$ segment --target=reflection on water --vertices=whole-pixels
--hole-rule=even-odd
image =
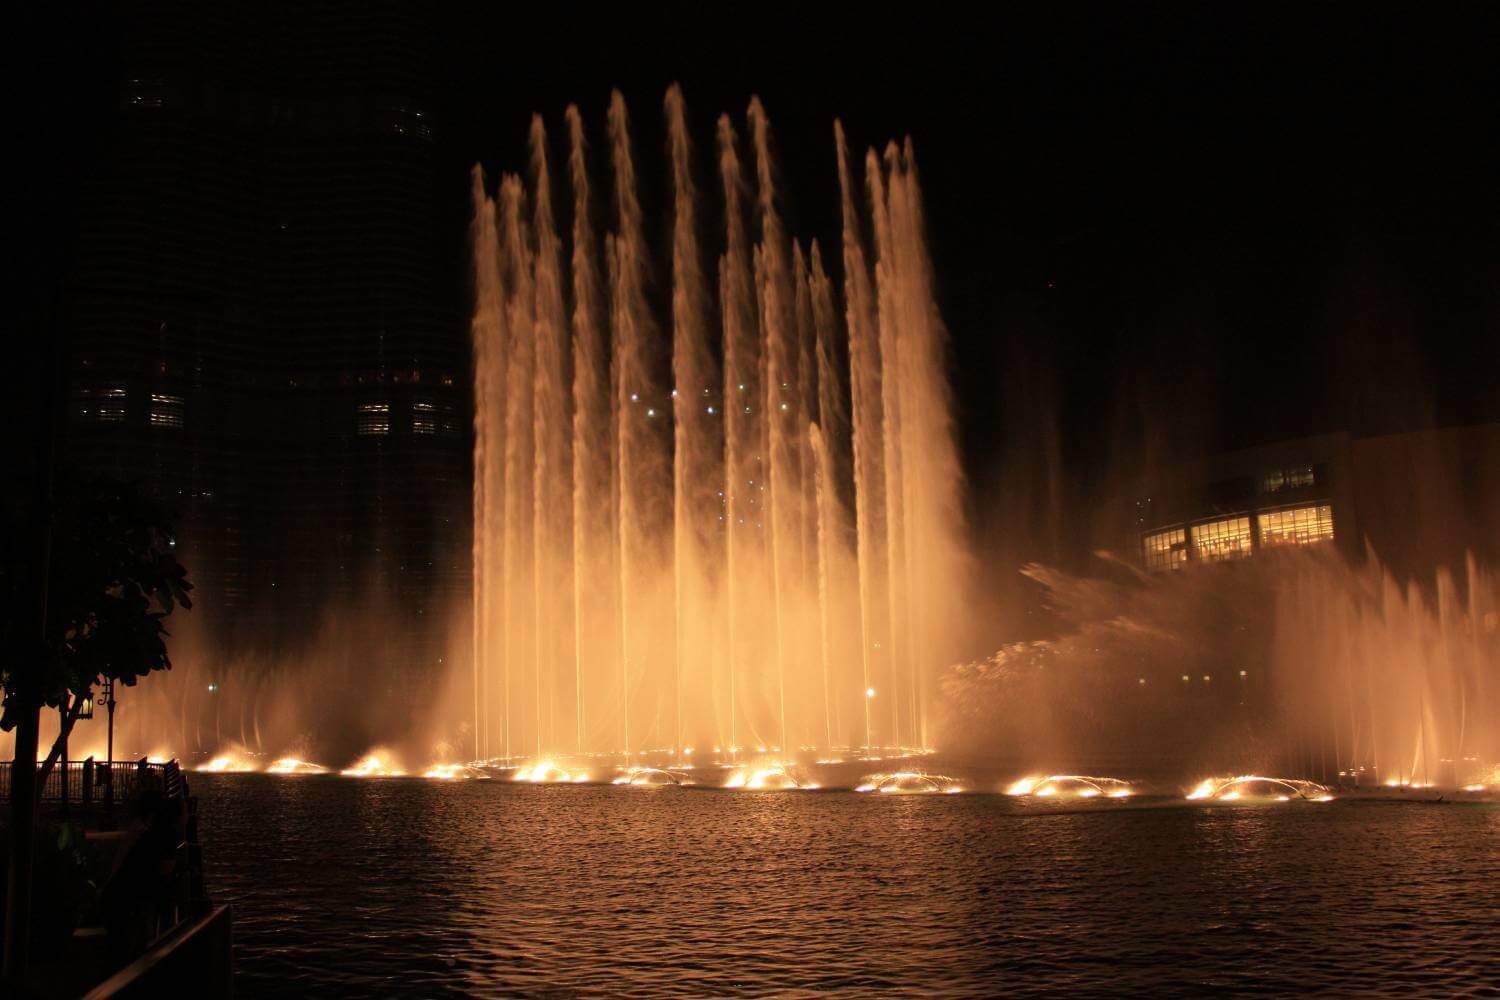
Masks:
[[[234,905],[240,996],[630,995],[822,992],[980,997],[1021,991],[1186,993],[1207,990],[1336,991],[1370,987],[1449,994],[1500,983],[1500,937],[1493,892],[1500,879],[1500,810],[1492,806],[1408,806],[1342,801],[1315,808],[1206,809],[1189,804],[1040,816],[1002,795],[874,796],[838,792],[802,795],[669,787],[638,789],[497,781],[445,782],[196,774],[211,892]]]

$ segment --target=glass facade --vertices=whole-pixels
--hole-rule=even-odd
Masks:
[[[1192,525],[1190,530],[1193,558],[1206,561],[1221,561],[1249,557],[1252,553],[1252,545],[1250,519],[1248,515],[1240,515]]]
[[[1334,540],[1334,528],[1331,504],[1319,504],[1257,514],[1261,547],[1309,544]]]
[[[386,435],[390,433],[389,404],[384,403],[363,404],[358,407],[358,416],[357,433],[361,435]]]
[[[1145,565],[1148,570],[1178,569],[1185,565],[1188,556],[1185,527],[1177,527],[1146,533],[1143,537],[1143,552]]]
[[[1316,483],[1315,467],[1307,465],[1272,470],[1263,474],[1260,481],[1260,493],[1272,493],[1309,487]]]
[[[183,429],[185,404],[183,397],[164,393],[151,393],[148,420],[150,426],[171,429]]]

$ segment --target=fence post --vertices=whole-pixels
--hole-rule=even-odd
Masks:
[[[94,784],[95,770],[95,759],[91,756],[84,761],[81,794],[83,803],[87,804],[91,803]]]

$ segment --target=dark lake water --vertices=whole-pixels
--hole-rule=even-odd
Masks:
[[[1500,995],[1500,805],[1393,805],[1348,801],[1214,808],[1167,801],[1039,815],[999,795],[886,796],[833,792],[752,792],[232,775],[195,775],[211,894],[234,905],[239,996],[688,996],[845,994],[958,997],[1006,994],[1299,992]]]

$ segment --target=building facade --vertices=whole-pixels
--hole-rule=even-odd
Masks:
[[[289,653],[306,639],[329,608],[362,601],[394,610],[383,620],[395,659],[431,665],[441,656],[443,611],[467,590],[468,461],[466,328],[433,220],[439,189],[425,41],[431,34],[418,5],[385,2],[317,6],[275,2],[253,5],[141,4],[126,13],[118,112],[101,161],[90,170],[65,309],[69,332],[69,421],[63,458],[73,468],[146,482],[177,509],[182,527],[179,550],[198,588],[199,620],[223,646]]]
[[[1401,575],[1424,575],[1441,565],[1457,566],[1471,553],[1483,560],[1500,559],[1500,423],[1363,437],[1340,433],[1281,442],[1216,456],[1141,480],[1131,497],[1117,503],[1113,544],[1151,571],[1172,571],[1196,562],[1221,562],[1252,558],[1261,552],[1295,546],[1330,545],[1357,559],[1369,549]]]

